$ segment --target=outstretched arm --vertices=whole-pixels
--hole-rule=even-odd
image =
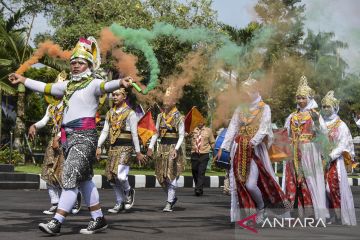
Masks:
[[[102,80],[98,79],[98,81],[96,84],[95,93],[98,97],[99,96],[105,93],[110,93],[121,87],[127,88],[130,87],[130,86],[132,82],[132,78],[131,77],[127,77],[125,78],[113,80],[106,82]]]
[[[26,87],[34,91],[49,94],[55,96],[63,96],[66,88],[67,84],[68,81],[63,82],[46,84],[46,83],[26,78],[18,74],[14,73],[9,75],[9,81],[13,84],[15,85],[21,83],[25,85],[25,87]]]

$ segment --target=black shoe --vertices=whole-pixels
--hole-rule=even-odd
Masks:
[[[196,189],[195,191],[195,195],[198,196],[204,195],[203,194],[203,190],[201,189]]]
[[[172,210],[173,208],[176,203],[178,199],[179,198],[175,197],[172,202],[171,205]]]
[[[95,219],[97,220],[91,219],[90,221],[87,228],[85,229],[81,229],[80,232],[82,234],[92,234],[103,231],[108,227],[107,223],[104,217],[99,217]]]
[[[112,209],[108,209],[108,212],[111,213],[120,213],[123,209],[124,211],[125,206],[124,208],[124,203],[117,203]]]
[[[77,201],[76,201],[74,206],[73,207],[71,211],[72,211],[72,214],[76,214],[81,210],[81,206],[82,196],[80,192],[79,192],[77,196]]]
[[[45,233],[55,236],[60,234],[61,224],[57,219],[53,218],[47,223],[41,223],[38,225],[40,230]]]
[[[44,210],[43,213],[47,215],[54,215],[56,212],[57,208],[57,204],[55,204],[51,206],[48,210]]]
[[[166,204],[163,210],[163,212],[172,212],[173,210],[173,208],[175,204],[177,201],[177,197],[175,197],[172,202],[166,202]]]

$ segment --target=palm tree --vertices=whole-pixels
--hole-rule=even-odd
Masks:
[[[15,29],[15,27],[20,20],[23,15],[22,11],[18,11],[11,17],[5,21],[1,21],[0,28],[0,40],[1,44],[0,51],[0,63],[1,67],[0,72],[0,79],[1,85],[5,87],[4,89],[15,90],[7,84],[7,77],[9,73],[13,72],[19,67],[21,63],[31,55],[32,49],[28,46],[27,41],[25,38],[25,29]],[[25,129],[25,126],[23,121],[24,115],[24,105],[25,95],[24,86],[20,85],[18,87],[17,112],[16,125],[15,130],[14,137],[14,144],[15,148],[19,148],[21,144],[22,135]]]
[[[334,40],[335,36],[334,32],[320,32],[315,35],[313,31],[309,30],[307,36],[303,43],[302,47],[304,51],[304,57],[312,63],[314,67],[315,73],[314,79],[316,80],[314,84],[318,90],[318,93],[322,95],[326,93],[329,89],[336,89],[341,86],[341,82],[344,78],[345,74],[345,70],[348,66],[346,62],[342,59],[339,53],[339,49],[343,49],[348,47],[347,43],[341,42],[343,41]]]
[[[3,91],[8,94],[17,94],[18,97],[17,102],[17,115],[14,136],[14,144],[15,148],[19,148],[22,144],[23,135],[25,131],[24,117],[25,113],[25,89],[22,84],[18,86],[17,91],[14,87],[9,85],[7,79],[9,74],[16,71],[22,63],[28,59],[32,55],[33,50],[28,43],[29,36],[32,25],[31,23],[28,33],[26,28],[15,28],[18,24],[24,15],[24,12],[19,11],[6,20],[0,20],[0,86]],[[42,63],[57,70],[61,70],[66,69],[64,62],[59,60],[49,58],[46,56],[39,61]]]
[[[308,59],[315,63],[318,62],[319,59],[324,56],[331,56],[338,57],[338,51],[339,49],[343,49],[348,47],[347,43],[342,42],[337,40],[333,40],[334,36],[336,35],[332,32],[319,32],[318,34],[314,34],[313,30],[308,30],[307,38],[304,41],[302,46],[305,51],[305,52],[304,56]]]

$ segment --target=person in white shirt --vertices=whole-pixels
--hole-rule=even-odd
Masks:
[[[354,155],[355,155],[353,142],[351,133],[345,122],[342,121],[338,115],[340,101],[334,97],[334,91],[329,91],[322,100],[322,108],[321,115],[322,115],[328,130],[328,134],[331,145],[331,151],[329,154],[329,161],[326,168],[325,177],[326,183],[327,203],[330,210],[333,210],[332,215],[333,215],[330,221],[335,222],[339,222],[345,225],[350,225],[354,226],[357,224],[356,220],[353,196],[351,190],[347,177],[347,169],[352,170],[352,166]]]
[[[143,162],[144,158],[140,151],[140,145],[138,135],[137,126],[138,120],[136,114],[126,103],[127,91],[123,88],[121,88],[112,92],[114,107],[107,112],[104,126],[98,141],[97,153],[97,158],[99,159],[101,152],[101,147],[109,135],[110,142],[110,148],[108,152],[108,160],[106,166],[106,174],[107,178],[115,192],[117,202],[113,208],[107,211],[111,213],[118,213],[124,209],[128,210],[133,206],[135,197],[135,190],[129,186],[128,175],[130,168],[130,162],[133,151],[135,150],[137,159],[139,162]]]
[[[148,149],[147,156],[152,157],[155,144],[158,140],[158,145],[155,160],[155,172],[157,180],[163,188],[167,195],[167,201],[163,211],[166,212],[172,212],[177,199],[176,194],[177,180],[184,168],[184,164],[181,146],[183,142],[185,134],[184,119],[176,107],[174,101],[171,96],[171,89],[169,88],[166,92],[163,105],[164,111],[157,116],[156,125],[157,133],[152,136]]]
[[[226,151],[230,152],[231,162],[230,177],[231,199],[231,221],[234,222],[253,214],[257,214],[255,222],[260,223],[264,221],[265,214],[265,202],[269,208],[277,209],[280,215],[284,213],[290,208],[289,204],[276,179],[275,174],[270,161],[268,150],[272,143],[273,135],[271,124],[271,111],[269,105],[265,104],[257,89],[259,84],[257,80],[249,78],[242,83],[242,91],[243,101],[239,107],[235,110],[226,132],[224,140],[216,157],[215,161],[221,158],[222,151]]]
[[[63,188],[56,213],[53,219],[46,223],[39,223],[40,230],[50,235],[59,235],[62,223],[64,222],[67,215],[71,210],[76,201],[79,186],[86,203],[90,211],[92,217],[87,227],[79,231],[83,234],[91,234],[105,230],[108,226],[100,207],[98,190],[92,180],[93,174],[93,170],[92,165],[96,158],[97,135],[95,117],[99,102],[99,96],[106,92],[110,93],[122,86],[129,87],[131,83],[131,78],[122,79],[105,82],[104,80],[95,78],[93,72],[100,64],[100,60],[98,56],[100,52],[94,38],[90,37],[87,39],[81,38],[73,51],[70,61],[71,76],[69,80],[51,84],[46,84],[42,82],[29,79],[15,73],[9,75],[9,81],[13,84],[23,83],[28,88],[34,91],[41,92],[62,98],[63,105],[64,105],[61,128],[61,140],[65,157],[62,178],[62,184]]]

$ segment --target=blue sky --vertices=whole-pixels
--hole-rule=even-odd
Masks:
[[[310,28],[316,32],[321,31],[330,31],[335,32],[337,39],[347,42],[349,45],[349,49],[341,51],[342,56],[346,59],[350,66],[350,69],[360,73],[360,19],[359,15],[360,11],[360,0],[303,0],[301,3],[306,4],[306,14],[305,28]],[[213,0],[213,8],[218,11],[218,19],[227,24],[237,27],[244,27],[252,20],[256,19],[256,15],[253,8],[257,1],[258,0]],[[32,35],[33,37],[37,33],[51,30],[48,25],[46,19],[40,15],[35,21],[34,28]],[[186,0],[178,0],[182,2]]]

